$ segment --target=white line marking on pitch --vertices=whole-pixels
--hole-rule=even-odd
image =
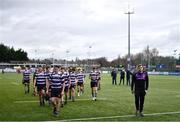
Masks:
[[[35,103],[40,101],[14,101],[14,103]]]
[[[102,117],[86,118],[72,119],[62,120],[58,120],[61,121],[77,121],[90,120],[106,119],[120,118],[134,117],[136,116],[134,115],[123,115],[121,116],[116,116]],[[146,116],[150,116],[163,115],[179,114],[180,114],[180,111],[176,111],[178,112],[167,112],[159,113],[155,113],[143,114]]]
[[[35,100],[37,101],[29,100],[31,101],[24,100],[26,101],[14,101],[14,103],[35,103],[40,101]],[[75,99],[75,101],[92,101],[92,99]],[[106,100],[106,98],[99,98],[96,100]],[[72,100],[67,100],[70,101]]]

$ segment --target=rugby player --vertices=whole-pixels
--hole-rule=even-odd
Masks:
[[[54,67],[54,72],[50,75],[51,83],[51,97],[53,108],[53,115],[58,116],[59,116],[60,112],[60,106],[61,102],[60,102],[62,97],[64,93],[65,83],[61,73],[59,71],[59,67],[57,66]]]
[[[75,90],[77,82],[77,76],[75,72],[75,68],[72,68],[72,70],[69,75],[70,83],[71,83],[70,86],[70,92],[69,90],[71,98],[74,103],[75,99]]]
[[[25,70],[23,72],[23,76],[22,83],[24,84],[24,88],[25,94],[29,93],[30,89],[30,85],[29,87],[30,83],[30,75],[31,73],[29,67],[24,68]]]
[[[85,76],[81,70],[82,69],[78,69],[77,78],[77,86],[78,92],[78,96],[82,95],[84,87],[84,80]]]
[[[91,71],[91,73],[89,75],[90,81],[91,79],[91,84],[92,96],[93,100],[95,100],[96,102],[97,98],[97,90],[98,76],[98,72],[97,74],[96,69],[97,68],[93,67],[93,71]]]
[[[38,69],[36,68],[34,73],[33,74],[33,85],[34,87],[34,82],[36,74],[38,73]],[[34,88],[33,86],[33,96],[37,96],[37,88],[36,90],[37,87]]]
[[[42,67],[39,67],[38,70],[37,74],[35,76],[33,87],[35,90],[37,86],[37,91],[39,95],[39,100],[40,106],[44,106],[45,104],[44,100],[45,94],[45,89],[47,94],[48,92],[49,85],[46,73],[44,72]]]
[[[62,67],[62,73],[65,84],[65,90],[64,88],[65,96],[65,100],[64,104],[67,104],[67,99],[69,91],[70,85],[69,74],[68,70],[64,70],[66,69]]]

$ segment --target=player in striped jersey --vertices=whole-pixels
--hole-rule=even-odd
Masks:
[[[48,80],[49,86],[48,91],[48,95],[47,93],[45,99],[46,97],[46,102],[47,100],[50,106],[51,104],[51,98],[50,100],[51,96],[51,82],[49,77],[51,76],[49,75],[53,73],[50,71],[50,67],[48,66],[46,66],[45,71],[46,76]]]
[[[64,80],[65,84],[65,90],[64,88],[65,96],[65,100],[64,104],[67,104],[67,99],[69,91],[70,85],[69,74],[68,70],[65,70],[65,68],[62,68],[61,72],[62,70],[62,76]]]
[[[35,77],[38,72],[38,69],[36,68],[33,74],[33,86],[34,84]],[[34,88],[33,89],[33,96],[37,96],[37,89],[35,89],[38,87],[36,87]]]
[[[30,77],[31,71],[30,73],[29,66],[28,68],[27,66],[23,72],[23,78],[22,83],[24,84],[24,88],[25,94],[28,93],[29,93],[30,89],[29,85],[30,83]]]
[[[82,72],[81,69],[78,69],[77,78],[77,84],[78,92],[78,96],[82,95],[84,86],[84,80],[85,76]]]
[[[51,97],[53,108],[53,113],[55,116],[59,116],[60,108],[60,106],[61,102],[60,104],[61,97],[62,97],[64,93],[65,83],[61,73],[59,73],[59,67],[57,66],[55,66],[54,71],[50,76],[51,86]]]
[[[37,91],[39,95],[39,98],[40,106],[44,106],[45,105],[44,101],[45,91],[45,89],[47,94],[48,92],[48,88],[49,84],[48,81],[47,76],[43,70],[41,66],[40,68],[39,66],[38,71],[36,75],[35,74],[34,85],[33,84],[35,90],[37,86]]]
[[[75,90],[77,82],[77,76],[75,72],[75,68],[71,68],[73,69],[71,70],[69,75],[70,83],[71,83],[70,86],[70,92],[69,90],[71,98],[74,103],[75,99]]]
[[[91,80],[91,84],[92,94],[93,100],[95,100],[96,102],[97,97],[96,99],[97,95],[97,89],[98,75],[96,71],[96,69],[97,68],[93,67],[93,72],[92,70],[89,76],[89,77]]]
[[[98,78],[97,82],[98,81],[97,87],[98,85],[98,90],[102,89],[101,88],[100,86],[101,78],[101,73],[99,69],[97,71]]]

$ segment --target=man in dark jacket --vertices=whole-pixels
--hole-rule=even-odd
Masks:
[[[111,73],[112,81],[112,85],[117,85],[116,79],[117,77],[117,73],[115,69],[113,69]]]
[[[137,68],[137,71],[133,74],[131,88],[132,93],[135,95],[135,99],[136,113],[135,113],[137,117],[138,114],[143,117],[144,116],[143,112],[143,108],[144,104],[145,96],[147,92],[149,84],[149,80],[147,72],[145,72],[143,67],[140,63]]]

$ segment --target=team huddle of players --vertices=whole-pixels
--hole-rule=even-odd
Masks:
[[[45,104],[45,100],[46,100],[50,103],[48,104],[53,106],[53,115],[58,116],[59,116],[60,112],[60,107],[64,107],[62,106],[68,103],[67,102],[68,96],[73,102],[75,101],[76,93],[76,87],[77,89],[77,96],[81,96],[84,92],[85,73],[84,72],[81,68],[76,69],[78,68],[73,67],[67,68],[56,66],[52,69],[52,71],[50,67],[40,67],[34,72],[33,77],[33,90],[34,88],[33,94],[37,96],[38,93],[40,106],[44,106]],[[90,81],[91,79],[92,98],[95,102],[96,100],[97,94],[97,90],[100,89],[100,72],[96,70],[95,66],[89,75]],[[25,94],[29,93],[29,89],[30,77],[31,72],[27,67],[23,72],[23,82],[25,90]]]

